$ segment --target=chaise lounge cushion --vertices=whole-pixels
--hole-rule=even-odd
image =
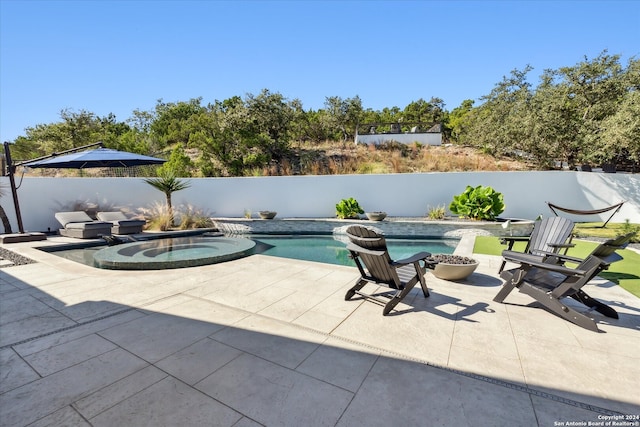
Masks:
[[[97,216],[99,220],[108,222],[112,224],[111,231],[114,234],[124,234],[141,233],[146,222],[145,220],[129,219],[123,212],[117,211],[111,212],[99,212]]]
[[[78,238],[96,238],[102,235],[111,235],[111,223],[107,222],[93,220],[85,211],[74,211],[72,212],[59,212],[55,214],[55,217],[63,227],[59,231],[62,236]]]

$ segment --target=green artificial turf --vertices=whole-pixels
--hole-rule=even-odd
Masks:
[[[606,270],[599,274],[600,277],[612,281],[636,296],[640,298],[640,254],[630,250],[625,249],[617,251],[624,259],[614,263]],[[475,242],[474,253],[493,255],[500,255],[507,246],[501,244],[498,237],[488,236],[477,236]],[[573,242],[576,246],[568,251],[568,255],[580,258],[588,256],[598,245],[598,243],[574,239]],[[523,251],[525,247],[525,242],[518,242],[514,245],[513,250],[518,251]]]

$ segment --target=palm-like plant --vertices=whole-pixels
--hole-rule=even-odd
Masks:
[[[191,185],[189,182],[177,178],[173,172],[163,172],[159,177],[153,178],[146,178],[145,182],[164,193],[166,197],[167,208],[171,219],[172,226],[174,218],[171,197],[173,192],[179,191],[187,188]]]

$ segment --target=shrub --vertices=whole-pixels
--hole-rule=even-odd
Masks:
[[[428,210],[427,217],[432,220],[440,220],[445,218],[446,216],[446,210],[444,205],[440,205],[436,207],[428,207]]]
[[[202,228],[209,228],[213,227],[213,222],[211,219],[211,215],[207,211],[195,207],[191,205],[186,205],[179,210],[180,223],[179,228],[183,230],[187,229]]]
[[[631,224],[629,219],[625,219],[625,223],[622,226],[622,234],[634,233],[632,239],[631,237],[630,242],[634,242],[635,243],[639,242],[640,226],[637,224]]]
[[[364,214],[364,210],[360,206],[358,202],[353,198],[343,199],[336,205],[336,213],[337,217],[343,219],[348,218],[352,218],[356,217],[360,214]]]
[[[459,195],[454,196],[449,208],[451,212],[462,217],[467,217],[476,220],[494,220],[499,214],[503,212],[505,208],[504,199],[502,193],[497,192],[491,187],[480,186],[475,187],[467,186],[464,192]]]

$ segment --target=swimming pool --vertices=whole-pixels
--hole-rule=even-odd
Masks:
[[[255,252],[271,256],[341,265],[354,266],[354,262],[349,256],[349,252],[343,242],[336,239],[332,236],[317,235],[281,236],[267,235],[263,236],[254,236],[250,238],[256,242]],[[433,254],[438,253],[452,254],[459,240],[427,239],[398,239],[386,238],[387,246],[392,259],[400,259],[408,257],[418,252],[425,251]]]
[[[194,249],[181,246],[180,251],[157,250],[157,246],[147,241],[115,246],[97,245],[46,247],[40,249],[72,261],[99,268],[140,269],[179,268],[226,261],[215,254],[204,254],[198,251],[215,250],[216,245],[220,245],[220,240],[202,236],[188,238]],[[346,238],[345,236],[321,235],[248,235],[233,240],[244,241],[249,245],[242,245],[242,256],[255,254],[349,266],[354,266],[344,243],[336,239]],[[426,251],[434,254],[439,253],[452,254],[459,240],[431,239],[399,239],[387,238],[388,249],[392,259],[405,258],[421,251]],[[177,254],[197,258],[195,261],[173,260],[167,257]],[[147,257],[139,265],[135,265],[134,257]],[[120,260],[119,265],[114,265],[114,256]],[[173,239],[180,247],[184,242]],[[157,243],[169,241],[171,239],[160,239]],[[231,238],[224,243],[231,245]],[[253,246],[252,250],[247,250],[246,246]],[[119,259],[129,255],[131,259]],[[209,261],[201,262],[202,258]]]

